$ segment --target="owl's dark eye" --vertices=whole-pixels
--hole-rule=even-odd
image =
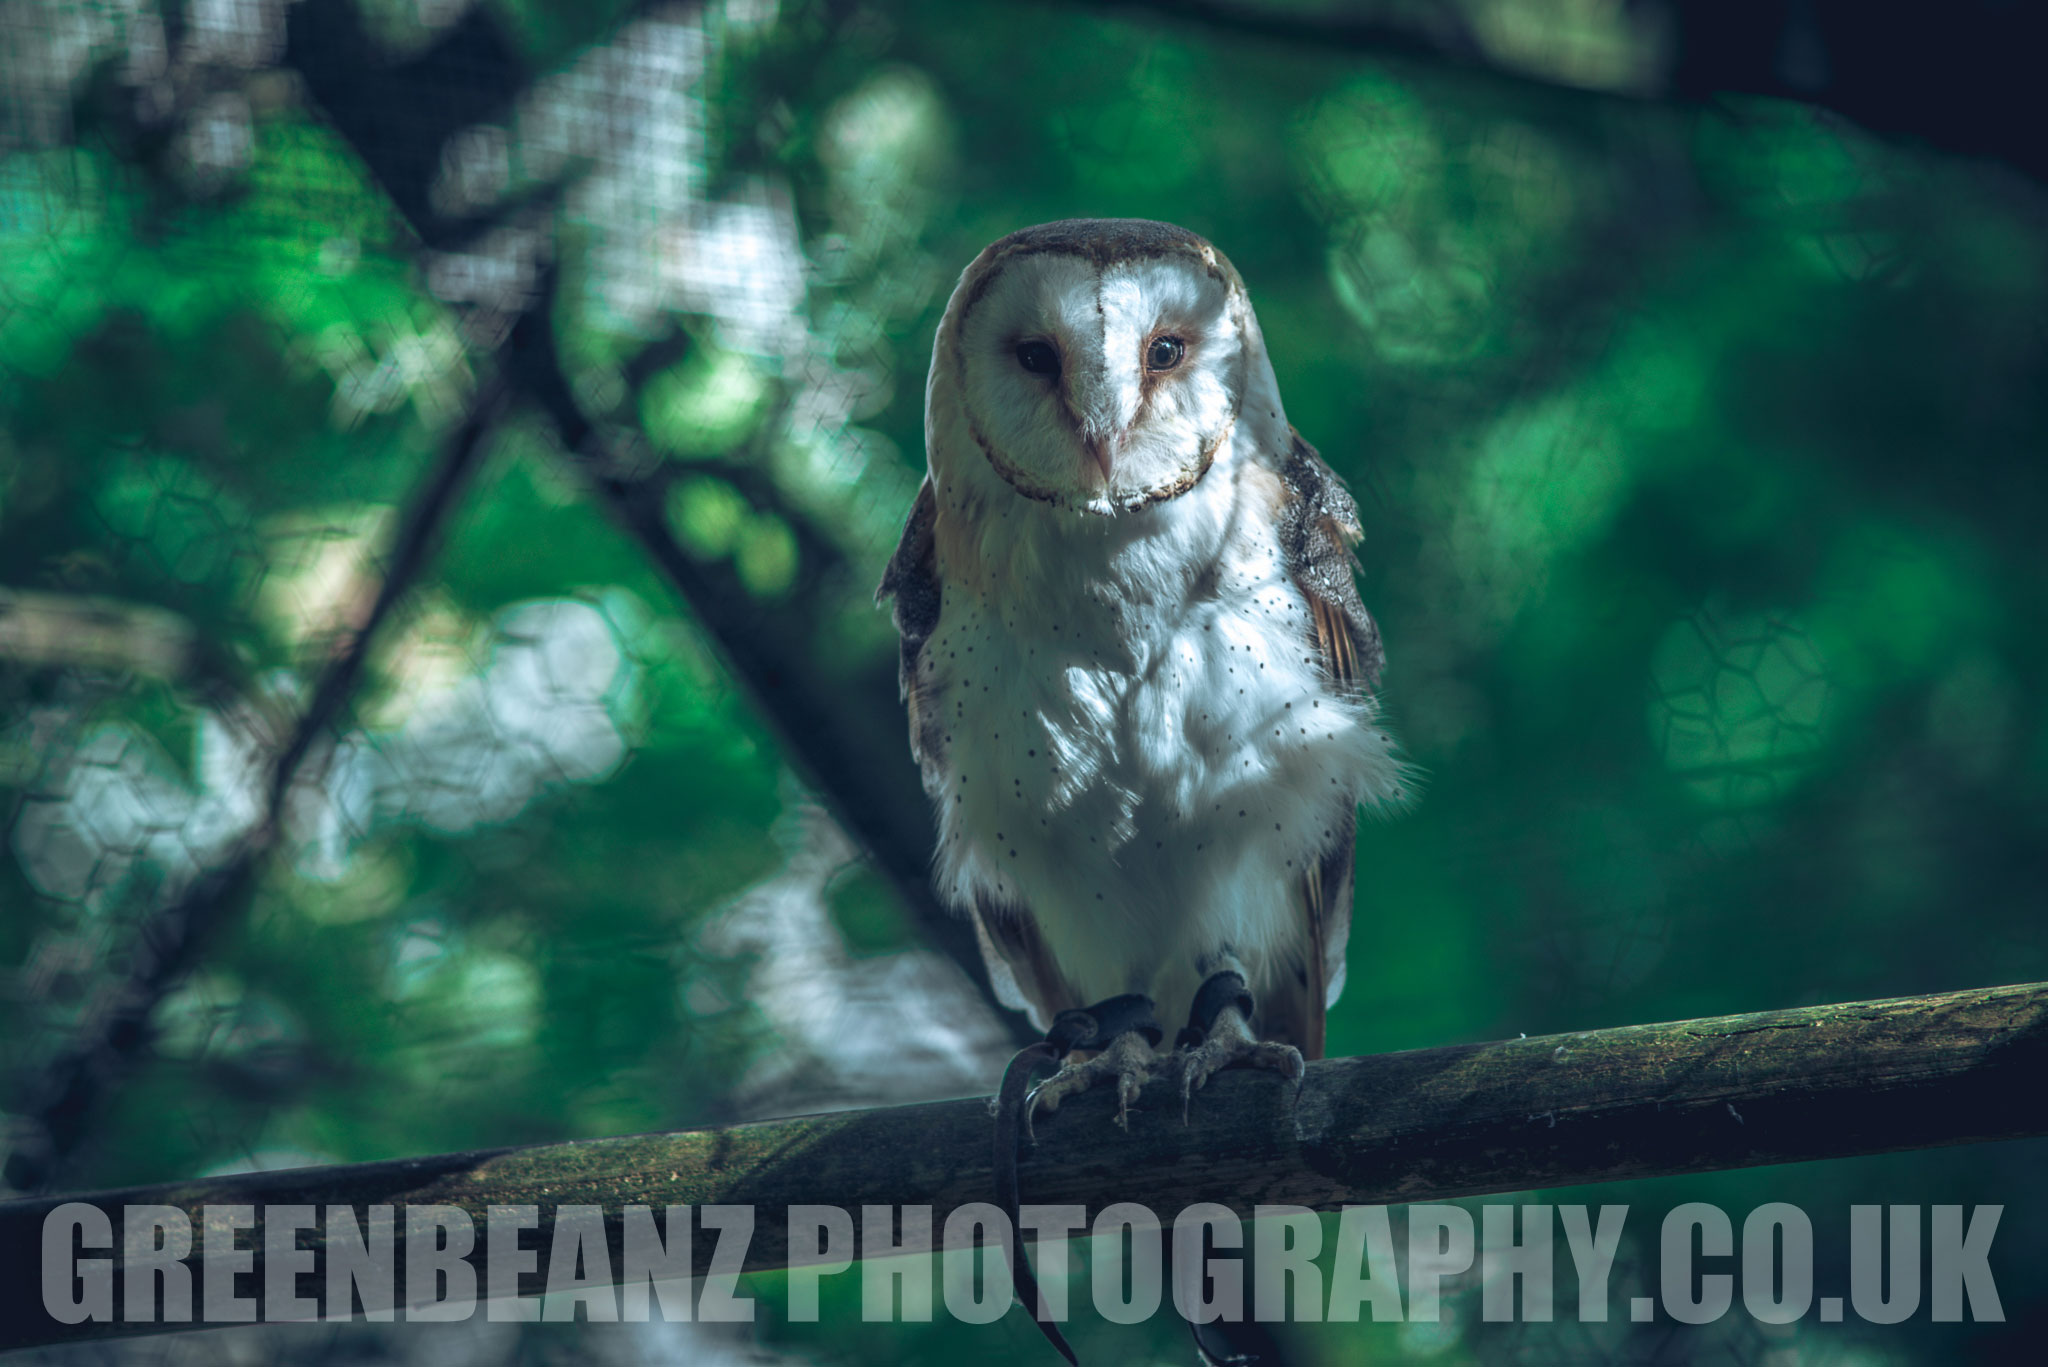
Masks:
[[[1048,342],[1041,340],[1031,340],[1020,343],[1016,350],[1016,357],[1021,367],[1030,373],[1050,377],[1060,374],[1060,360],[1057,350]]]
[[[1155,372],[1168,371],[1178,366],[1184,357],[1185,347],[1182,339],[1172,336],[1160,336],[1153,339],[1146,352],[1146,365],[1148,370]]]

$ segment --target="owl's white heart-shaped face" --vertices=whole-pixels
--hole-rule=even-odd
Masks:
[[[1233,429],[1246,386],[1246,302],[1235,275],[1208,243],[1167,225],[1111,220],[1055,224],[1017,234],[985,252],[956,297],[952,355],[934,362],[954,366],[953,382],[975,443],[993,470],[1018,493],[1063,507],[1105,514],[1128,510],[1184,493],[1202,478]]]

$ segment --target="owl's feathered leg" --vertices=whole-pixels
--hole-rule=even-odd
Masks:
[[[1005,1071],[995,1106],[994,1171],[998,1202],[1011,1219],[1008,1253],[1016,1293],[1050,1342],[1071,1365],[1078,1359],[1054,1322],[1039,1317],[1037,1281],[1016,1237],[1020,1200],[1017,1166],[1020,1120],[1024,1134],[1029,1135],[1032,1113],[1041,1106],[1055,1110],[1060,1100],[1113,1075],[1119,1089],[1119,1123],[1127,1125],[1128,1106],[1157,1064],[1153,1050],[1164,1034],[1156,1022],[1152,1000],[1140,994],[1126,994],[1085,1009],[1059,1012],[1044,1040],[1019,1050]],[[1103,1050],[1085,1063],[1068,1065],[1034,1089],[1029,1084],[1040,1065],[1056,1063],[1074,1051]]]
[[[1249,1028],[1255,1004],[1242,973],[1232,968],[1211,974],[1196,995],[1188,1025],[1180,1032],[1174,1057],[1179,1072],[1184,1124],[1187,1120],[1191,1096],[1217,1072],[1232,1065],[1268,1068],[1295,1082],[1297,1095],[1306,1072],[1303,1056],[1292,1044],[1259,1040]]]

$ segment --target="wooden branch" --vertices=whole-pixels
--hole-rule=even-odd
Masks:
[[[1288,1203],[1316,1208],[1417,1201],[2048,1135],[2048,982],[1333,1060],[1311,1065],[1298,1102],[1272,1074],[1227,1072],[1197,1096],[1189,1126],[1165,1082],[1146,1090],[1127,1135],[1110,1124],[1112,1097],[1098,1089],[1045,1119],[1019,1174],[1027,1203],[1144,1203],[1166,1219],[1193,1201],[1217,1201],[1247,1213],[1258,1204]],[[555,1206],[601,1204],[618,1267],[625,1205],[742,1204],[757,1207],[747,1269],[784,1266],[788,1205],[933,1205],[939,1220],[956,1205],[991,1199],[990,1116],[980,1098],[756,1123],[720,1129],[248,1175],[0,1205],[0,1287],[39,1288],[43,1217],[65,1200],[109,1210],[118,1231],[121,1205],[319,1204],[411,1203],[457,1205],[481,1221],[490,1205],[538,1204],[543,1249]],[[96,1323],[62,1326],[28,1305],[0,1322],[0,1349],[81,1337],[156,1331],[163,1326]],[[693,1267],[706,1270],[717,1234],[698,1226]],[[471,1261],[484,1273],[489,1244],[480,1231]]]

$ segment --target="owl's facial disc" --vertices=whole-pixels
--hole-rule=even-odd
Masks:
[[[1183,493],[1200,479],[1231,432],[1244,384],[1243,301],[1223,270],[1192,250],[1100,264],[1084,256],[1057,252],[1024,253],[1001,263],[963,313],[956,356],[961,397],[977,443],[992,468],[1019,493],[1064,507],[1100,513],[1125,511]]]

